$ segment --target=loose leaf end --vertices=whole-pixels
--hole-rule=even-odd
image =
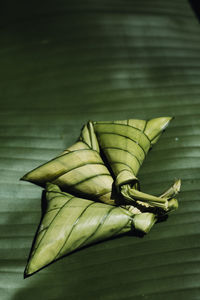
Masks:
[[[155,215],[156,214],[150,213],[140,213],[142,214],[135,215],[133,219],[133,224],[135,229],[138,230],[139,230],[145,233],[148,233],[152,227],[155,223],[157,219]]]

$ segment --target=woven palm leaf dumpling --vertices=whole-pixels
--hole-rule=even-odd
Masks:
[[[57,157],[38,167],[24,175],[21,179],[27,181],[34,183],[43,187],[49,182],[56,184],[64,191],[70,192],[87,199],[95,200],[114,205],[118,196],[113,197],[112,194],[113,179],[103,161],[100,155],[98,142],[91,123],[83,127],[80,138],[77,142],[62,153]]]
[[[43,268],[49,264],[70,253],[85,246],[132,231],[138,230],[147,234],[157,220],[157,215],[151,212],[142,212],[133,206],[120,207],[80,198],[74,196],[68,193],[62,192],[58,186],[51,183],[46,183],[46,199],[47,203],[45,212],[43,214],[29,257],[24,273],[25,277],[29,276]],[[175,196],[177,192],[176,184],[163,194],[169,198]]]
[[[166,210],[170,210],[177,206],[176,200],[171,201],[167,196],[157,197],[136,191],[139,187],[138,180],[135,175],[138,171],[145,157],[140,146],[141,142],[147,153],[151,145],[146,136],[141,135],[141,131],[143,127],[152,139],[152,144],[156,142],[164,127],[168,123],[170,118],[160,118],[165,120],[164,124],[157,121],[155,127],[155,122],[146,122],[142,120],[131,120],[111,122],[94,122],[96,134],[94,131],[93,123],[89,122],[83,128],[78,142],[73,145],[66,150],[59,156],[29,172],[21,178],[44,187],[47,182],[51,182],[58,185],[63,190],[84,198],[95,200],[114,205],[121,203],[125,204],[137,199],[139,197],[140,202],[146,201],[153,206],[164,208]],[[114,134],[110,138],[110,127],[114,125],[122,125],[116,127],[127,132],[127,128],[132,130],[129,134],[138,142],[134,144],[130,138],[125,143],[126,149],[124,149],[124,145],[119,138],[123,137],[121,133],[116,134],[116,129]],[[111,168],[116,176],[115,185],[112,177],[107,167],[104,163],[100,155],[99,145],[97,140],[96,133],[101,146],[107,158]],[[129,182],[134,182],[134,188],[124,183],[127,182],[127,177]],[[100,132],[103,124],[103,131],[107,130],[105,135]],[[108,147],[108,145],[115,143],[115,147]],[[136,155],[129,154],[135,151]],[[121,188],[121,193],[117,192],[116,187],[119,191]],[[104,140],[104,135],[107,138]],[[106,142],[106,147],[103,146]],[[140,165],[138,162],[140,158]],[[134,195],[130,194],[134,192]],[[173,205],[168,204],[173,203]]]
[[[115,185],[118,191],[128,200],[138,201],[138,203],[145,202],[149,205],[159,207],[165,210],[172,210],[177,208],[178,202],[174,200],[169,202],[166,196],[164,197],[156,197],[139,191],[139,183],[137,175],[142,164],[149,150],[158,140],[164,130],[168,125],[172,118],[170,117],[162,117],[158,118],[155,118],[148,121],[144,120],[131,119],[127,120],[109,122],[111,121],[97,122],[93,122],[96,135],[101,149],[108,163],[111,168],[115,178]],[[180,181],[176,181],[176,187],[178,193],[180,186]]]
[[[25,277],[30,275],[63,256],[73,251],[81,248],[87,245],[120,235],[134,229],[137,229],[146,233],[150,230],[156,220],[155,214],[146,212],[146,213],[135,214],[119,206],[115,206],[79,198],[61,191],[59,187],[56,185],[49,183],[46,188],[46,192],[47,208],[41,221],[41,223],[35,239],[25,271]]]
[[[134,172],[134,184],[130,183],[130,190],[135,189],[140,195],[140,201],[136,201],[137,198],[127,195],[116,183],[120,181],[115,180],[115,185],[117,188],[113,193],[114,180],[100,155],[100,150],[93,124],[90,122],[83,127],[79,141],[64,151],[61,155],[28,173],[22,178],[46,188],[47,207],[42,217],[41,224],[38,231],[33,245],[25,272],[25,276],[30,275],[61,257],[85,246],[132,230],[133,228],[141,231],[146,234],[155,223],[160,213],[163,214],[164,210],[152,210],[152,206],[160,207],[161,202],[167,203],[167,207],[164,212],[168,212],[177,205],[177,200],[173,198],[178,192],[180,188],[180,181],[176,181],[174,185],[160,196],[156,197],[146,194],[137,191],[139,184]],[[138,207],[138,203],[140,204],[148,200],[148,205]],[[112,171],[117,179],[120,172],[116,173]],[[120,165],[120,159],[115,165]],[[131,161],[128,162],[132,168]],[[100,201],[105,203],[95,202]]]

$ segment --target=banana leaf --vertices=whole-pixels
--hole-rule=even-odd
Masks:
[[[200,37],[199,24],[190,6],[188,1],[172,0],[166,1],[158,0],[146,1],[142,0],[124,1],[119,0],[55,1],[11,1],[1,2],[0,35],[1,50],[0,61],[1,68],[0,77],[1,102],[0,121],[0,162],[1,166],[0,193],[0,299],[5,300],[34,300],[38,298],[45,300],[75,300],[79,299],[116,300],[132,299],[141,300],[198,299],[200,291],[200,265],[199,261],[200,243],[200,209],[199,192],[200,180],[199,171],[200,123],[199,119],[200,103]],[[141,181],[141,190],[153,195],[159,195],[177,178],[182,178],[182,187],[179,197],[179,208],[167,220],[155,225],[147,235],[140,237],[126,235],[87,247],[66,257],[24,280],[23,275],[33,237],[41,217],[41,187],[18,179],[24,174],[51,159],[76,142],[81,126],[89,120],[100,121],[135,119],[145,120],[161,116],[171,116],[175,117],[159,140],[148,154],[137,176]]]
[[[61,191],[59,187],[53,184],[47,184],[46,193],[47,208],[43,215],[39,229],[36,236],[35,240],[25,272],[26,277],[34,273],[49,264],[69,253],[90,244],[123,234],[134,229],[147,233],[155,223],[156,219],[155,215],[147,212],[145,213],[134,214],[127,210],[117,206],[113,206],[88,200],[82,199]]]

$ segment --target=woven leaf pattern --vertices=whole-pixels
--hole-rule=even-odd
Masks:
[[[90,198],[112,204],[114,204],[115,200],[111,198],[113,180],[99,153],[87,144],[84,142],[79,141],[64,151],[62,154],[41,166],[40,166],[26,174],[22,179],[35,183],[44,187],[48,181],[60,186],[63,191],[75,192],[75,194],[80,194],[86,198]]]
[[[116,177],[120,175],[120,173],[124,171],[130,175],[121,176],[126,177],[125,181],[128,181],[137,176],[139,170],[150,148],[154,142],[161,134],[168,124],[171,118],[158,118],[147,121],[143,120],[135,120],[133,119],[121,121],[107,122],[106,123],[100,122],[95,122],[94,126],[100,146],[106,157]],[[123,181],[119,180],[119,184],[117,181],[117,185],[123,184]]]
[[[73,251],[90,244],[96,242],[128,232],[135,226],[139,225],[141,218],[140,216],[135,216],[127,210],[120,207],[100,203],[75,197],[69,194],[62,192],[59,187],[53,184],[48,184],[46,192],[47,204],[47,208],[41,222],[31,254],[25,273],[26,276],[31,274],[59,258]],[[155,221],[155,217],[153,214],[145,213],[146,221],[147,222],[146,231],[149,231]]]
[[[130,205],[127,206],[125,201],[123,208],[117,202],[117,198],[112,200],[111,195],[113,194],[112,187],[113,180],[100,155],[100,149],[104,150],[100,139],[100,148],[95,133],[99,134],[99,130],[90,122],[83,127],[79,141],[66,150],[60,155],[54,159],[26,174],[22,179],[27,180],[42,186],[47,185],[47,210],[44,211],[40,227],[35,237],[36,241],[33,246],[25,272],[25,276],[32,274],[66,254],[92,243],[102,240],[124,233],[133,229],[139,230],[144,233],[148,232],[154,224],[157,219],[158,211],[148,211],[148,204],[143,212],[142,203],[143,195],[139,191],[141,207]],[[143,132],[148,126],[148,122],[141,120],[130,120],[132,124],[139,124],[138,128],[134,127],[129,127],[129,120],[109,124],[106,123],[107,132],[109,135],[108,143],[112,138],[113,132],[117,136],[114,140],[119,150],[124,150],[124,146],[127,147],[125,151],[132,147],[126,141],[133,141],[132,150],[135,154],[134,157],[138,157],[138,148],[133,146],[139,146],[142,151],[147,147],[146,154],[151,144]],[[153,137],[160,135],[160,124],[163,129],[163,123],[158,118],[158,123],[153,120],[153,127],[149,132]],[[180,190],[172,188],[159,198],[159,202],[168,202],[169,195],[175,195]],[[80,193],[86,198],[89,196],[98,202],[98,200],[115,205],[113,206],[107,205],[75,197],[76,193]],[[132,163],[123,155],[118,159],[121,165],[121,159],[127,161],[127,166]],[[61,192],[60,188],[65,191],[73,190],[75,194],[71,195],[66,193]],[[128,170],[123,169],[118,172],[117,177],[123,172]],[[166,124],[171,118],[162,118]],[[145,124],[143,131],[140,130],[141,124]],[[112,164],[113,156],[108,162]],[[148,195],[156,201],[154,196]],[[178,200],[172,199],[173,203]],[[104,182],[101,176],[105,177]],[[125,139],[121,141],[119,137]]]
[[[121,198],[122,205],[128,202],[143,201],[148,203],[148,205],[162,208],[167,211],[169,208],[168,199],[164,197],[161,198],[145,194],[138,191],[139,185],[136,176],[151,146],[151,140],[155,142],[167,126],[171,118],[169,117],[163,117],[147,121],[134,119],[122,121],[93,123],[89,122],[83,128],[78,142],[67,149],[62,154],[43,165],[29,172],[21,178],[25,180],[44,186],[48,182],[54,183],[60,186],[63,191],[71,192],[81,196],[114,205],[119,204]],[[116,190],[114,187],[113,180],[107,168],[114,170]],[[107,158],[107,164],[102,161],[100,154],[100,149]]]

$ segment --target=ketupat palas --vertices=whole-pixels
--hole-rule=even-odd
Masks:
[[[114,205],[123,204],[131,204],[134,200],[141,204],[144,202],[151,206],[159,207],[167,211],[176,208],[177,202],[173,201],[175,207],[169,206],[169,198],[165,197],[156,197],[139,191],[139,182],[136,176],[149,149],[158,139],[164,129],[168,124],[171,119],[169,116],[148,121],[131,119],[131,120],[108,122],[89,122],[83,128],[78,142],[73,145],[66,150],[59,156],[31,171],[22,177],[22,180],[26,180],[44,187],[47,181],[57,184],[63,190],[84,198],[95,200]],[[107,162],[112,170],[115,178],[115,185],[112,177],[107,167],[104,163],[100,155],[100,151],[98,141],[102,150],[107,158]]]
[[[117,189],[127,200],[142,201],[147,202],[149,205],[159,207],[165,210],[169,210],[167,197],[156,197],[139,191],[139,182],[137,175],[142,164],[150,148],[156,143],[163,131],[168,125],[172,118],[170,117],[160,117],[148,121],[132,119],[120,121],[94,122],[94,129],[101,149],[106,158],[115,178],[115,185]],[[175,207],[178,204],[174,202]]]
[[[116,201],[117,197],[112,197],[112,191],[113,179],[103,161],[99,152],[99,146],[94,132],[93,131],[93,127],[88,126],[83,128],[81,136],[78,142],[73,145],[66,150],[59,156],[40,166],[26,174],[20,179],[32,182],[43,187],[45,187],[46,182],[51,182],[58,185],[63,190],[85,198],[95,200],[114,205]]]
[[[171,118],[156,118],[149,121],[139,120],[132,120],[109,122],[89,122],[82,129],[79,141],[67,149],[61,155],[28,173],[22,178],[46,188],[47,208],[43,216],[25,271],[25,276],[31,275],[40,269],[61,257],[87,245],[130,231],[134,228],[147,233],[156,221],[159,215],[174,210],[179,206],[175,197],[180,189],[180,180],[176,181],[168,190],[158,197],[143,193],[139,191],[139,182],[136,176],[149,149],[157,140]],[[107,159],[101,158],[102,153]],[[116,138],[111,138],[113,134]]]
[[[42,217],[28,261],[24,274],[26,278],[42,268],[55,261],[63,256],[83,247],[94,243],[132,231],[138,230],[147,234],[157,220],[157,214],[150,212],[142,212],[133,206],[127,206],[123,207],[110,205],[76,197],[68,193],[62,192],[58,186],[51,183],[46,183],[46,199],[47,205]],[[169,197],[174,197],[180,189],[180,182],[178,181],[169,189],[164,193]]]
[[[42,268],[63,256],[77,249],[79,249],[87,245],[107,239],[130,231],[136,229],[146,233],[150,230],[156,220],[156,216],[152,213],[148,213],[135,214],[119,206],[114,206],[75,197],[67,193],[61,191],[59,187],[56,185],[49,183],[46,188],[46,193],[47,207],[41,222],[25,271],[25,277],[29,276]]]

